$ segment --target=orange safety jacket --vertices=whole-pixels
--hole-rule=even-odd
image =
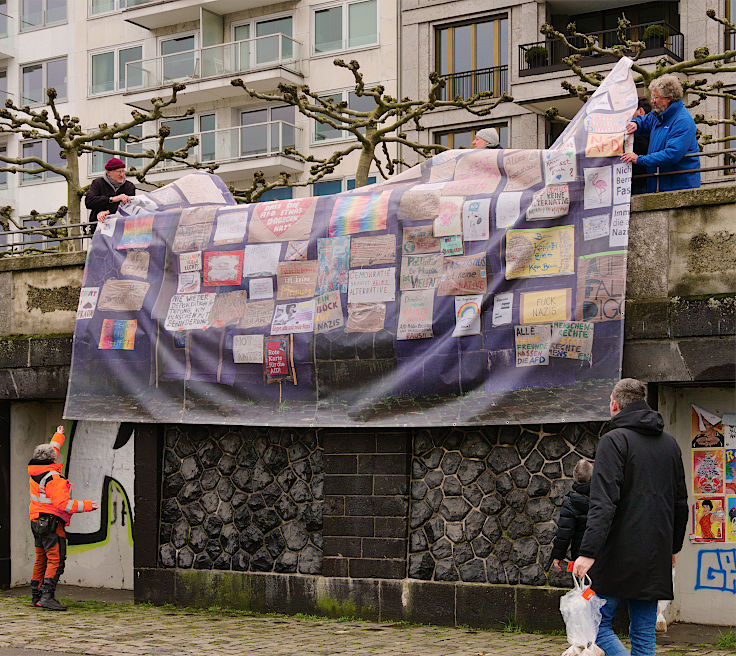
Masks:
[[[87,500],[81,501],[72,498],[72,487],[68,480],[60,473],[64,463],[45,463],[43,464],[28,464],[28,471],[30,486],[30,499],[29,512],[31,521],[37,519],[40,513],[53,514],[64,520],[65,524],[69,526],[71,515],[76,512],[87,512],[92,511],[92,501]],[[58,455],[66,437],[61,433],[54,433],[51,443]]]

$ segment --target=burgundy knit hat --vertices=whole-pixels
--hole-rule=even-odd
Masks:
[[[122,168],[126,168],[124,163],[120,158],[112,157],[105,165],[105,171],[111,171],[116,170]]]

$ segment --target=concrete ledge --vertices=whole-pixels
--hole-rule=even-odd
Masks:
[[[353,617],[374,621],[404,621],[451,626],[462,625],[497,630],[512,621],[526,630],[557,630],[565,628],[559,610],[559,599],[567,590],[560,588],[540,588],[521,586],[429,582],[406,579],[399,581],[384,579],[354,579],[290,574],[146,568],[135,568],[134,597],[136,602],[171,603],[182,606],[205,608],[212,606],[235,608],[260,612],[305,613],[335,618]]]
[[[708,186],[697,189],[691,189],[654,193],[632,196],[631,201],[631,213],[696,206],[729,204],[736,203],[736,185],[724,185],[722,186]]]
[[[86,259],[87,251],[76,251],[70,253],[46,254],[21,257],[10,257],[0,259],[0,272],[11,271],[23,271],[74,266],[84,266]]]

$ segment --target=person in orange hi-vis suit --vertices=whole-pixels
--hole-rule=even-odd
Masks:
[[[32,458],[28,464],[28,473],[30,480],[30,500],[29,511],[35,546],[35,559],[31,583],[32,597],[31,606],[54,610],[67,610],[54,597],[55,589],[59,579],[64,570],[66,555],[66,534],[63,527],[69,525],[72,514],[79,512],[88,512],[98,509],[97,504],[89,500],[79,501],[72,498],[72,487],[68,480],[61,474],[63,463],[56,463],[65,439],[63,426],[59,426],[50,443],[36,446]]]

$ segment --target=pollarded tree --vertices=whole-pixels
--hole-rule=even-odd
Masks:
[[[277,181],[267,183],[262,174],[256,176],[252,185],[246,190],[232,190],[236,197],[246,202],[255,201],[264,191],[279,186],[305,186],[331,173],[351,153],[358,151],[360,155],[355,173],[356,188],[367,184],[370,169],[373,164],[384,179],[394,173],[396,165],[407,163],[389,154],[389,144],[401,144],[424,158],[445,150],[446,146],[435,144],[423,144],[409,140],[405,131],[410,128],[422,131],[421,118],[436,109],[451,108],[464,109],[476,116],[486,116],[501,103],[513,101],[512,97],[504,93],[497,97],[493,91],[481,91],[466,99],[459,96],[444,100],[442,92],[446,81],[434,72],[429,75],[431,84],[425,99],[395,98],[385,92],[385,86],[366,87],[359,63],[353,60],[348,63],[341,59],[335,59],[333,65],[351,72],[354,82],[355,96],[374,99],[375,108],[363,111],[351,109],[345,101],[336,102],[331,98],[322,96],[305,85],[280,84],[277,93],[262,93],[246,86],[242,79],[232,80],[231,84],[240,87],[252,98],[293,106],[300,114],[325,126],[351,134],[354,139],[342,148],[335,151],[329,157],[321,159],[311,155],[303,155],[293,148],[287,149],[289,153],[311,165],[309,179],[299,182],[291,180],[289,174],[281,173]]]
[[[539,31],[549,38],[559,40],[571,53],[562,60],[578,77],[582,84],[574,84],[565,80],[560,83],[569,93],[585,102],[604,79],[605,74],[582,66],[581,60],[592,55],[607,56],[619,59],[628,55],[634,62],[632,69],[635,83],[648,86],[651,81],[666,74],[675,74],[687,77],[682,82],[686,106],[690,109],[697,107],[706,98],[712,97],[736,100],[736,94],[723,90],[727,83],[718,77],[728,73],[736,73],[736,49],[713,54],[704,46],[695,49],[692,57],[681,62],[671,62],[664,56],[651,65],[644,65],[639,61],[645,56],[648,45],[645,41],[629,38],[631,22],[623,16],[618,20],[617,33],[618,43],[605,47],[601,46],[596,36],[578,32],[575,23],[570,23],[564,33],[545,23]],[[701,114],[694,114],[695,123],[709,126],[736,125],[736,112],[729,117],[710,119]],[[707,17],[723,26],[727,34],[736,33],[736,24],[716,15],[713,9],[706,11]],[[735,137],[716,138],[706,134],[700,136],[701,144],[729,141]],[[553,107],[547,110],[546,115],[551,120],[562,122],[568,121],[559,115],[558,109]],[[665,28],[663,33],[648,38],[665,40],[669,36]]]
[[[185,88],[183,84],[173,84],[169,99],[153,98],[150,111],[132,110],[130,119],[120,123],[100,124],[95,130],[84,130],[78,117],[60,114],[56,105],[56,89],[47,89],[48,106],[41,108],[17,105],[9,98],[0,112],[0,133],[21,135],[24,139],[39,139],[47,142],[47,148],[57,149],[61,163],[51,163],[49,158],[0,155],[0,172],[34,175],[49,172],[64,177],[67,187],[67,205],[49,214],[32,213],[33,218],[41,219],[42,226],[40,234],[53,238],[80,235],[79,228],[63,228],[69,224],[79,224],[81,220],[81,199],[87,187],[82,185],[80,178],[80,157],[84,154],[95,153],[126,158],[141,163],[141,167],[131,167],[130,172],[140,182],[146,182],[146,175],[162,162],[171,161],[191,167],[213,170],[215,166],[205,166],[187,159],[188,151],[197,145],[197,137],[191,137],[183,147],[173,151],[165,148],[165,139],[170,133],[168,126],[161,126],[155,138],[134,135],[131,131],[144,124],[155,123],[164,118],[178,118],[194,114],[194,108],[188,108],[180,115],[167,115],[164,111],[176,105],[178,93]],[[8,230],[11,224],[20,230],[21,226],[6,207],[0,214],[0,223]],[[131,151],[105,147],[101,142],[118,139],[128,145],[139,145]],[[75,241],[67,241],[66,248],[74,248]],[[42,248],[32,249],[44,253]]]

